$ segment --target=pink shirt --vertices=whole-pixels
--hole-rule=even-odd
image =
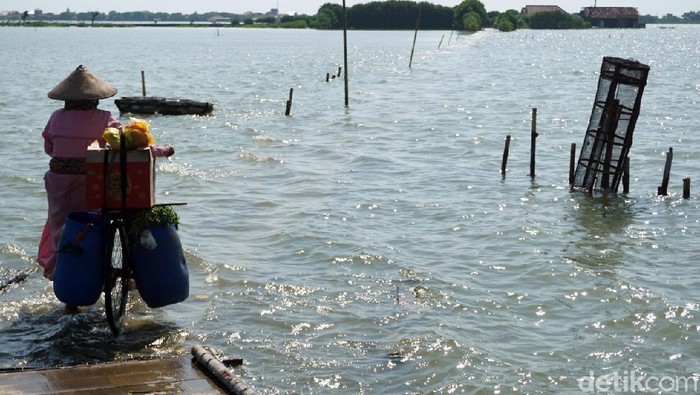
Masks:
[[[111,115],[109,111],[99,109],[84,111],[59,109],[52,114],[42,134],[45,142],[44,147],[46,153],[52,157],[66,157],[81,158],[85,156],[85,152],[88,146],[97,140],[100,146],[104,148],[105,142],[102,136],[105,128],[110,127],[121,128],[121,123]]]

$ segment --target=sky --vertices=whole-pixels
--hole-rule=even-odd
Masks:
[[[294,13],[315,15],[322,4],[329,3],[342,4],[342,0],[172,0],[10,0],[0,0],[0,11],[20,11],[40,9],[44,12],[60,13],[68,9],[75,12],[97,11],[106,13],[113,10],[118,12],[133,11],[144,11],[173,13],[180,12],[186,14],[211,12],[244,13],[248,11],[259,12],[266,12],[273,8],[278,8],[281,13]],[[582,7],[593,6],[595,1],[600,6],[621,6],[638,8],[641,15],[651,15],[662,16],[669,13],[678,16],[690,11],[700,11],[700,2],[696,0],[671,0],[667,1],[653,0],[492,0],[481,0],[488,11],[504,11],[510,9],[520,10],[524,5],[558,5],[569,13],[579,12]],[[463,0],[424,0],[431,3],[454,7]],[[371,0],[346,0],[347,8],[359,3],[366,3]]]

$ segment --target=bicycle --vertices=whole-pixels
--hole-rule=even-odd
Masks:
[[[118,335],[123,325],[129,294],[129,283],[132,273],[128,235],[129,216],[126,208],[127,190],[127,161],[125,139],[120,129],[120,148],[119,152],[120,168],[119,186],[121,198],[121,207],[117,209],[110,209],[107,201],[108,197],[108,178],[109,152],[105,151],[103,163],[104,197],[102,212],[106,226],[106,240],[103,266],[105,271],[104,282],[104,294],[105,310],[109,327],[114,335]]]
[[[102,160],[102,207],[100,211],[104,229],[103,288],[106,317],[111,330],[116,336],[120,333],[124,323],[129,295],[134,279],[142,286],[140,296],[149,307],[155,308],[182,301],[187,297],[189,290],[189,283],[184,254],[174,229],[178,221],[177,214],[160,206],[183,205],[187,203],[154,204],[152,188],[150,200],[142,185],[127,207],[127,190],[132,188],[128,174],[127,152],[122,131],[119,130],[119,150],[105,150]],[[152,172],[150,183],[154,183],[155,171],[152,160],[148,159],[149,169],[137,168],[135,174],[142,179],[145,172]],[[141,153],[136,153],[135,161],[143,164]],[[119,158],[118,168],[109,165],[116,160],[116,153]],[[162,289],[169,289],[169,294],[158,293]],[[153,158],[153,153],[149,151],[149,157]],[[175,292],[169,287],[175,286]],[[92,175],[99,170],[94,169]]]
[[[108,211],[106,215],[107,229],[104,266],[105,270],[104,301],[108,324],[114,335],[120,334],[123,325],[129,294],[129,281],[132,276],[132,271],[127,226],[128,220],[122,211]]]

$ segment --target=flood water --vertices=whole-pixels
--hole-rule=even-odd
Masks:
[[[0,103],[0,285],[21,278],[0,290],[0,368],[41,367],[188,354],[193,345],[207,345],[223,356],[241,356],[245,364],[233,371],[260,394],[328,393],[349,394],[542,394],[581,393],[599,377],[617,378],[621,389],[636,377],[670,379],[646,382],[651,393],[700,378],[698,272],[693,265],[700,261],[698,192],[693,184],[690,199],[682,199],[682,178],[699,179],[700,28],[651,26],[643,30],[523,31],[504,33],[489,30],[466,36],[442,31],[419,32],[411,69],[409,65],[413,32],[348,32],[349,107],[345,107],[343,78],[325,79],[344,65],[341,31],[190,28],[1,28]],[[63,316],[62,306],[34,262],[47,210],[42,176],[49,166],[40,135],[51,112],[63,104],[46,98],[47,92],[81,63],[119,89],[117,97],[141,95],[141,71],[145,72],[147,95],[210,101],[216,110],[209,116],[145,116],[158,142],[175,145],[173,161],[157,160],[157,202],[187,202],[176,208],[190,275],[190,297],[183,303],[151,310],[133,293],[124,332],[115,338],[108,329],[102,301],[74,316]],[[593,196],[570,191],[568,183],[570,144],[583,142],[604,55],[635,59],[651,67],[631,150],[631,189],[628,195]],[[537,177],[529,177],[531,109],[538,108]],[[675,150],[668,197],[657,196],[668,148]],[[512,135],[507,177],[500,175],[505,136]],[[291,116],[283,115],[290,88],[294,88]],[[99,105],[119,115],[112,98]]]

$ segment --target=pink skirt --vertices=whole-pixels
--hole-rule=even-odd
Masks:
[[[67,215],[75,211],[87,211],[86,204],[85,174],[59,174],[47,171],[44,178],[48,201],[48,217],[42,233],[37,260],[39,265],[44,268],[44,277],[52,281],[56,258],[56,252],[63,226]]]

